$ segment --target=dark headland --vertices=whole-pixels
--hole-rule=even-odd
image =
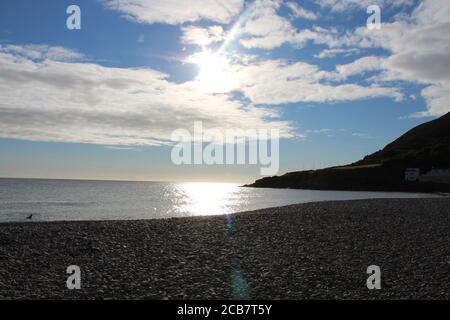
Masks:
[[[247,187],[274,188],[311,189],[326,190],[387,191],[434,192],[450,192],[450,176],[442,177],[426,176],[431,170],[450,169],[450,112],[440,118],[416,127],[385,147],[384,149],[374,153],[355,163],[349,165],[318,170],[302,171],[289,173],[282,176],[268,177],[258,180]],[[405,181],[405,171],[409,168],[420,171],[421,177],[414,181]]]
[[[434,299],[450,299],[450,210],[450,199],[443,197],[424,199],[396,199],[311,203],[226,216],[140,221],[17,223],[0,224],[0,299],[232,299]],[[81,267],[81,289],[71,291],[66,288],[66,268],[72,264]],[[368,276],[367,267],[375,264],[381,268],[381,290],[368,290],[366,283]]]

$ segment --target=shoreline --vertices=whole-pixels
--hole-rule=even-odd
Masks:
[[[408,193],[431,194],[450,194],[450,184],[439,184],[440,188],[434,188],[437,186],[429,185],[403,185],[391,186],[387,189],[385,185],[379,186],[363,186],[355,188],[354,186],[330,186],[326,184],[320,185],[291,186],[283,185],[265,184],[263,179],[262,179],[250,184],[242,185],[241,187],[260,189],[292,190],[303,190],[326,191],[333,191],[337,192],[341,191],[356,192],[375,192],[398,193]]]
[[[450,212],[450,199],[446,197],[433,198],[385,199],[317,202],[264,209],[224,216],[205,216],[147,220],[20,222],[0,223],[0,299],[279,299],[450,299],[450,286],[448,282],[450,271]],[[366,286],[366,267],[376,264],[382,269],[382,290],[369,291]],[[82,271],[82,289],[71,291],[66,288],[66,268],[70,265],[79,265]]]
[[[332,200],[310,201],[279,206],[268,207],[257,209],[244,211],[232,212],[228,214],[195,215],[189,216],[172,217],[164,218],[133,219],[91,220],[40,220],[32,220],[10,221],[0,222],[0,226],[8,224],[21,224],[44,223],[59,223],[82,222],[114,222],[129,221],[133,222],[144,221],[152,221],[178,219],[203,218],[212,217],[217,217],[231,215],[247,214],[263,210],[280,209],[292,206],[298,206],[308,204],[318,204],[332,202],[347,202],[360,201],[381,200],[404,199],[431,199],[450,198],[450,193],[437,192],[431,193],[400,192],[391,192],[387,191],[384,193],[407,194],[412,194],[421,195],[421,197],[401,198],[370,198],[364,199],[342,200]],[[294,189],[294,190],[317,191],[333,191],[340,192],[338,191],[347,192],[340,190],[324,190],[302,189]],[[354,192],[372,192],[370,191],[351,191]],[[272,189],[271,187],[266,189]],[[274,190],[280,190],[275,188]],[[291,190],[290,188],[285,190]]]

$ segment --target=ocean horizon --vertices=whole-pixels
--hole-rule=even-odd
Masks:
[[[22,222],[32,215],[32,221],[92,221],[115,220],[140,220],[229,214],[273,207],[312,202],[389,198],[407,198],[434,197],[437,195],[415,193],[387,192],[337,191],[278,189],[264,189],[243,187],[237,183],[214,183],[188,182],[184,183],[164,182],[112,181],[90,180],[67,180],[0,178],[0,222]]]

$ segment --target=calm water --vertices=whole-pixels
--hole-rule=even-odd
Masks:
[[[24,221],[28,215],[33,214],[33,221],[80,220],[104,220],[149,219],[203,215],[223,214],[291,204],[319,201],[401,197],[405,198],[425,196],[418,194],[371,192],[351,192],[265,189],[241,188],[236,184],[202,183],[123,182],[75,181],[41,180],[0,179],[0,222],[19,221]]]

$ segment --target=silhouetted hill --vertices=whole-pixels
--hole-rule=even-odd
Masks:
[[[406,182],[404,176],[405,169],[412,167],[420,168],[423,173],[434,167],[441,167],[450,168],[450,112],[440,118],[418,126],[409,131],[383,149],[370,155],[359,161],[350,165],[311,171],[292,172],[278,177],[269,177],[258,180],[249,186],[253,187],[337,190],[415,191],[431,192],[438,191],[450,191],[450,184],[426,182]]]
[[[441,166],[450,167],[450,112],[440,118],[418,126],[414,128],[393,142],[388,145],[382,150],[366,157],[355,164],[358,165],[380,163],[387,165],[405,165],[419,167]]]

